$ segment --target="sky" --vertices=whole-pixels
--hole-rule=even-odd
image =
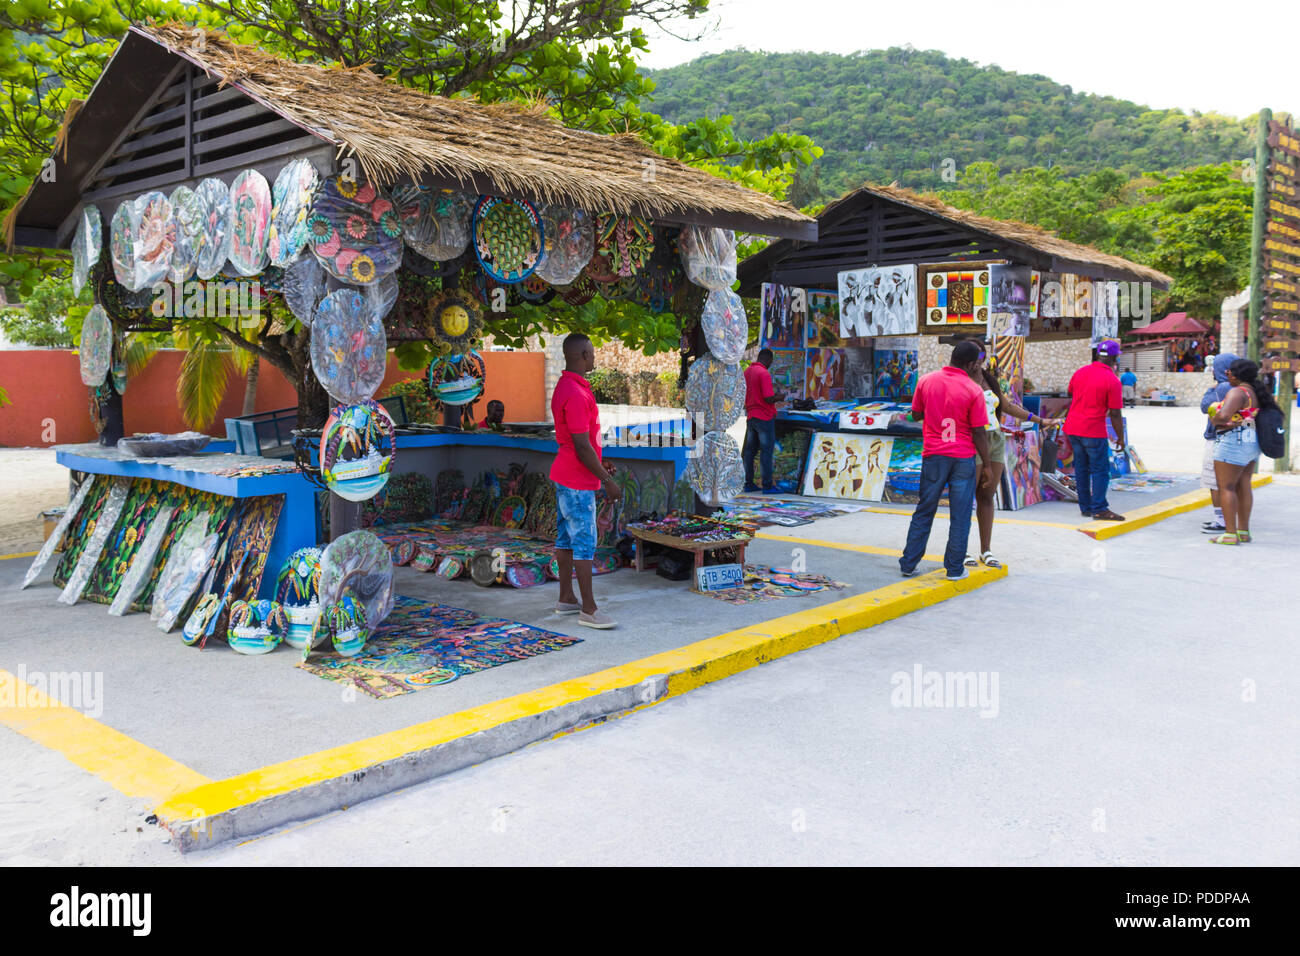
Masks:
[[[1269,8],[1244,3],[1200,6],[1194,2],[1091,0],[1086,4],[992,0],[983,4],[945,0],[890,4],[859,0],[713,0],[705,21],[683,21],[677,32],[698,31],[707,22],[713,27],[702,40],[687,43],[649,29],[650,53],[640,58],[644,67],[661,68],[685,62],[701,55],[741,47],[772,52],[804,51],[845,53],[907,44],[1019,73],[1040,74],[1080,92],[1115,96],[1155,108],[1178,108],[1246,117],[1266,106],[1276,111],[1300,111],[1300,2],[1279,0]],[[1272,56],[1256,48],[1270,43],[1276,37]]]

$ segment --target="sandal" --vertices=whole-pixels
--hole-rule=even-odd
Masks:
[[[1237,536],[1239,543],[1250,543],[1252,539],[1250,531],[1238,531]]]
[[[1239,544],[1239,539],[1237,534],[1233,533],[1224,533],[1224,534],[1209,538],[1209,543],[1213,544],[1228,545],[1235,546]]]
[[[978,562],[976,558],[969,553],[967,553],[964,560],[964,566],[973,568],[978,566]]]
[[[997,568],[1001,568],[1002,564],[993,554],[991,551],[986,551],[980,556],[980,560],[986,567]]]

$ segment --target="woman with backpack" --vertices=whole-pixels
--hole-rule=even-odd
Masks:
[[[1259,368],[1255,362],[1239,358],[1229,366],[1226,377],[1230,388],[1224,400],[1211,406],[1212,424],[1216,431],[1214,450],[1214,466],[1224,518],[1225,532],[1209,539],[1212,544],[1235,545],[1252,541],[1249,526],[1253,502],[1252,478],[1261,452],[1261,431],[1268,446],[1265,451],[1273,451],[1273,432],[1281,420],[1281,413],[1268,387],[1258,380]]]

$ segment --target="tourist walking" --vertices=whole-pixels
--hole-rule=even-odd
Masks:
[[[1126,407],[1134,407],[1136,402],[1136,395],[1137,377],[1135,373],[1131,368],[1123,372],[1120,376],[1123,400]]]
[[[1228,368],[1226,376],[1230,388],[1222,402],[1211,406],[1212,424],[1216,430],[1214,464],[1222,509],[1225,532],[1208,540],[1214,544],[1235,545],[1252,541],[1249,527],[1253,506],[1253,488],[1251,480],[1257,466],[1260,448],[1256,425],[1259,413],[1277,405],[1270,390],[1257,380],[1259,368],[1255,362],[1245,359],[1236,359]]]
[[[1201,483],[1202,487],[1209,489],[1214,513],[1214,518],[1202,523],[1202,532],[1208,534],[1219,534],[1226,530],[1223,520],[1223,511],[1216,476],[1214,455],[1216,432],[1211,416],[1206,422],[1203,435],[1204,443]],[[1208,415],[1210,406],[1225,399],[1230,388],[1227,378],[1227,372],[1232,363],[1238,360],[1238,356],[1230,352],[1214,357],[1212,368],[1215,383],[1203,394],[1200,405],[1201,412]]]
[[[1079,506],[1082,515],[1098,520],[1123,521],[1123,517],[1110,510],[1107,495],[1110,462],[1107,446],[1106,419],[1108,415],[1116,437],[1115,444],[1117,452],[1124,452],[1123,404],[1120,379],[1114,373],[1121,347],[1117,341],[1103,340],[1096,345],[1093,363],[1076,370],[1071,378],[1068,389],[1070,403],[1065,420],[1064,431],[1073,451],[1073,467]]]
[[[922,422],[922,466],[919,501],[910,521],[904,552],[898,563],[905,578],[917,574],[917,566],[925,551],[937,507],[946,487],[948,492],[950,524],[944,563],[947,580],[960,580],[970,573],[963,563],[967,548],[978,467],[989,462],[989,443],[985,427],[989,421],[983,393],[973,380],[982,360],[983,351],[976,342],[967,340],[954,345],[949,365],[922,377],[916,387],[912,403],[911,418]]]
[[[774,357],[771,349],[765,348],[759,352],[756,360],[747,367],[744,374],[746,389],[745,408],[747,419],[746,433],[742,454],[745,478],[744,491],[754,492],[760,489],[754,482],[754,459],[756,452],[760,458],[761,490],[765,492],[774,492],[773,463],[776,438],[775,427],[776,404],[786,397],[774,388],[770,367]]]
[[[564,339],[563,349],[566,365],[553,391],[551,405],[558,449],[549,474],[556,487],[557,509],[556,557],[558,565],[560,594],[554,610],[559,614],[578,614],[578,624],[598,629],[614,628],[617,623],[606,613],[598,609],[593,596],[592,571],[596,541],[596,491],[604,486],[606,495],[617,501],[621,496],[621,488],[601,462],[599,410],[586,374],[594,368],[594,350],[589,337],[575,332]],[[576,570],[581,603],[575,597],[572,582]]]
[[[981,551],[978,559],[968,552],[964,562],[966,567],[976,567],[980,562],[989,567],[1001,567],[1002,563],[991,552],[991,538],[993,530],[996,497],[1006,465],[1006,438],[1001,425],[1001,418],[1005,415],[1021,422],[1027,422],[1041,426],[1048,424],[1045,420],[1014,403],[1002,393],[995,372],[984,365],[985,354],[981,353],[980,361],[971,376],[976,385],[982,389],[988,421],[985,428],[989,450],[988,459],[980,469],[975,492],[975,503]]]

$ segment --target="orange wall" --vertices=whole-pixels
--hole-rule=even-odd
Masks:
[[[0,350],[0,386],[7,390],[11,405],[0,408],[0,445],[14,447],[95,441],[97,437],[90,419],[88,388],[80,381],[78,353],[69,349]],[[137,432],[177,432],[187,430],[175,398],[177,376],[184,352],[166,349],[157,353],[144,371],[131,380],[124,398],[125,430],[128,435]],[[500,399],[506,406],[506,421],[540,421],[546,418],[543,353],[483,351],[487,379],[484,399],[480,399],[476,412],[485,410],[485,400]],[[297,406],[296,392],[276,369],[263,362],[260,370],[256,410],[261,411]],[[245,379],[232,373],[221,405],[208,433],[224,438],[224,419],[241,414]],[[381,396],[390,383],[420,376],[398,368],[395,356],[390,356]]]

